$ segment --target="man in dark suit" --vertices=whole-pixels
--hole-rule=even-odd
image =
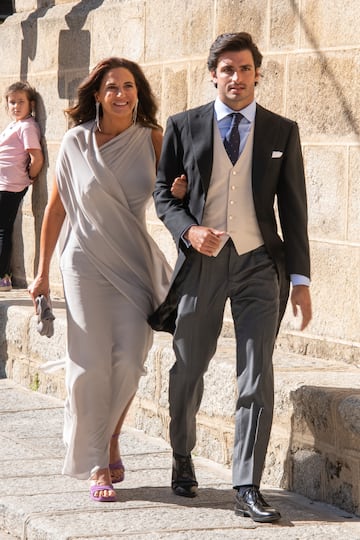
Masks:
[[[165,301],[149,320],[154,329],[172,332],[176,360],[170,372],[169,396],[170,402],[170,436],[173,452],[172,488],[175,494],[188,497],[196,496],[197,482],[191,456],[196,440],[196,418],[203,392],[203,376],[215,351],[222,325],[225,302],[229,297],[235,327],[238,392],[235,417],[235,436],[233,458],[233,485],[236,492],[235,512],[259,522],[271,522],[280,519],[280,512],[268,505],[259,490],[272,423],[274,392],[272,357],[275,340],[288,298],[290,280],[292,284],[291,301],[295,316],[300,308],[302,318],[301,329],[306,327],[311,318],[309,245],[307,231],[307,206],[303,162],[297,124],[267,110],[255,103],[254,91],[259,79],[262,56],[248,33],[221,34],[211,46],[207,64],[217,92],[216,101],[173,116],[168,120],[154,195],[157,212],[174,237],[179,253],[169,293]],[[184,200],[173,197],[171,191],[174,178],[177,184],[185,183],[187,190]],[[282,238],[278,235],[274,208],[277,201]]]

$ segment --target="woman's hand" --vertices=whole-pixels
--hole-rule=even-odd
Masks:
[[[171,191],[172,194],[175,198],[183,200],[185,198],[187,191],[187,187],[188,185],[187,180],[185,174],[183,174],[179,177],[176,177],[172,184]]]
[[[47,299],[50,293],[49,284],[49,278],[41,276],[36,276],[34,280],[28,287],[28,291],[32,299],[36,313],[36,297],[40,295],[44,295]]]

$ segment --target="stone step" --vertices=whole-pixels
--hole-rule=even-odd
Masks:
[[[291,490],[315,500],[323,501],[360,515],[360,386],[359,369],[355,364],[294,354],[277,348],[274,355],[275,389],[274,421],[263,479],[267,485]],[[60,360],[65,356],[66,326],[64,303],[61,299],[54,299],[55,333],[51,339],[39,335],[36,330],[36,317],[27,293],[19,290],[0,294],[0,373],[25,387],[65,399],[64,373],[62,369],[47,374],[39,367],[46,362]],[[234,410],[236,398],[236,382],[234,356],[235,344],[233,338],[222,338],[205,378],[205,391],[198,418],[196,455],[201,456],[230,467],[232,458]],[[150,435],[168,440],[168,372],[174,360],[170,335],[157,333],[146,363],[147,373],[140,381],[139,389],[126,422]]]

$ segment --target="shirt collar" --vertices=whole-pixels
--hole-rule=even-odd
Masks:
[[[215,112],[217,121],[221,121],[222,119],[230,114],[236,112],[221,101],[219,97],[216,97],[214,105]],[[248,121],[250,123],[254,122],[256,111],[256,102],[255,100],[247,106],[239,111]]]

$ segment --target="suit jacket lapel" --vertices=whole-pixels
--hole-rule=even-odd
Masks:
[[[206,193],[209,187],[212,169],[213,159],[213,139],[214,101],[194,110],[189,111],[189,127],[192,140],[192,144],[200,175],[204,191]]]
[[[209,187],[213,163],[214,115],[214,101],[203,106],[190,110],[188,118],[192,144],[200,175],[203,186],[204,192],[207,193]],[[263,181],[272,153],[277,136],[279,124],[275,116],[269,111],[257,104],[256,111],[254,135],[252,175],[254,198],[256,198],[256,191],[264,188]]]
[[[253,190],[255,195],[257,189],[263,188],[263,180],[274,148],[274,144],[277,139],[277,133],[279,128],[279,124],[275,116],[269,111],[257,104],[256,109],[253,149],[252,172]]]

